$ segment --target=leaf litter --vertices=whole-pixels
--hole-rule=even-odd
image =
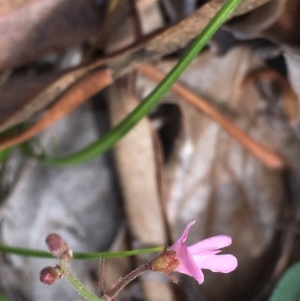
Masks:
[[[221,126],[172,92],[166,96],[151,117],[144,120],[117,145],[114,151],[114,162],[111,152],[80,166],[61,168],[46,167],[15,150],[1,167],[1,181],[9,183],[1,201],[1,241],[6,244],[31,248],[44,249],[44,238],[50,231],[60,231],[76,251],[114,250],[168,244],[180,234],[189,220],[197,219],[197,223],[191,231],[191,242],[218,234],[232,235],[234,243],[229,252],[238,256],[239,268],[229,275],[206,274],[204,284],[199,286],[183,276],[176,288],[165,279],[150,273],[126,289],[119,299],[164,300],[188,299],[207,300],[265,300],[276,280],[292,261],[299,260],[296,227],[299,217],[297,194],[299,186],[299,110],[297,80],[298,73],[298,41],[291,38],[299,25],[288,6],[297,7],[297,1],[260,1],[248,0],[237,14],[244,14],[225,25],[223,34],[233,34],[233,39],[223,55],[214,52],[213,44],[193,62],[179,81],[216,109],[250,137],[284,160],[284,169],[271,169],[224,131]],[[128,74],[140,64],[156,60],[155,68],[167,72],[173,66],[178,54],[175,50],[186,45],[206,21],[201,12],[213,16],[220,1],[209,1],[182,20],[169,28],[159,23],[160,30],[128,48],[123,49],[128,39],[128,32],[117,35],[115,39],[101,39],[102,51],[119,51],[99,59],[101,48],[93,48],[94,58],[84,66],[68,70],[62,75],[59,69],[59,59],[41,59],[51,51],[59,58],[62,52],[77,45],[93,47],[92,38],[100,34],[101,13],[95,4],[79,3],[90,6],[82,11],[92,13],[95,23],[76,34],[72,25],[76,20],[67,17],[59,39],[45,35],[45,44],[37,45],[27,40],[22,49],[16,40],[9,40],[15,52],[2,51],[7,57],[2,68],[11,72],[0,89],[3,98],[0,111],[1,124],[17,115],[22,116],[1,129],[6,129],[21,122],[34,123],[38,113],[62,97],[82,80],[106,66],[113,71],[113,80],[128,72],[105,93],[97,96],[93,104],[84,105],[55,124],[37,137],[39,149],[56,155],[69,153],[84,146],[107,130],[108,115],[112,126],[126,116],[156,85],[153,81],[138,73]],[[74,300],[77,294],[64,283],[46,288],[39,283],[37,275],[45,263],[40,259],[3,255],[1,259],[0,276],[0,289],[12,300]],[[159,6],[157,1],[138,1],[135,15],[129,9],[123,18],[130,24],[142,25],[146,34],[155,30],[150,26],[158,20],[167,21],[167,5]],[[45,5],[43,0],[34,0],[9,5],[4,1],[0,3],[3,28],[26,9],[34,11],[36,5]],[[131,260],[124,258],[107,264],[107,285],[137,264],[148,260],[147,255]],[[74,269],[80,279],[96,293],[98,264],[94,262],[75,262]],[[262,39],[271,39],[273,52],[268,52]],[[174,5],[172,20],[184,18]],[[18,34],[22,42],[26,36],[12,26],[11,35]],[[29,15],[24,20],[29,27],[35,25]],[[53,32],[45,28],[39,22],[41,33]],[[36,103],[29,111],[24,109],[29,102]],[[115,16],[116,32],[120,22]],[[47,94],[49,100],[38,103]],[[172,54],[171,59],[162,58],[167,54]],[[88,91],[81,99],[91,97]],[[27,56],[23,53],[27,48],[31,51]],[[282,57],[287,60],[282,68]],[[72,27],[72,37],[65,39],[70,33]],[[254,6],[261,6],[250,13]],[[71,14],[67,3],[65,8]]]

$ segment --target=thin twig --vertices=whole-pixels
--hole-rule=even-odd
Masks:
[[[92,96],[106,87],[112,83],[111,73],[109,69],[102,69],[95,72],[84,78],[71,88],[62,96],[60,100],[51,107],[43,117],[30,127],[17,135],[0,141],[0,150],[17,145],[24,142],[28,140],[42,131],[47,128],[55,122],[61,119],[67,115],[77,107]]]
[[[129,5],[131,14],[131,18],[133,25],[134,34],[136,41],[137,41],[143,37],[143,32],[140,19],[139,14],[136,7],[136,2],[133,0],[129,0]]]
[[[87,300],[90,301],[103,301],[103,299],[98,297],[92,293],[86,288],[82,282],[80,282],[72,272],[68,266],[68,264],[63,261],[60,261],[60,266],[64,273],[64,276],[72,286],[76,289],[79,294]]]
[[[115,17],[117,11],[121,4],[123,0],[111,0],[108,2],[108,6],[104,21],[100,31],[91,44],[91,46],[86,52],[83,57],[81,64],[82,65],[88,64],[90,62],[94,55],[97,49],[101,48],[109,31],[112,22]]]
[[[172,91],[189,103],[194,106],[198,109],[203,113],[212,119],[220,125],[225,131],[235,139],[242,145],[250,152],[259,159],[265,164],[271,168],[278,169],[282,169],[285,165],[284,160],[278,155],[269,150],[250,137],[233,123],[228,119],[224,116],[216,109],[206,101],[195,94],[181,84],[176,83],[171,87]],[[145,76],[156,82],[160,82],[166,75],[153,66],[146,64],[139,66],[139,71]]]

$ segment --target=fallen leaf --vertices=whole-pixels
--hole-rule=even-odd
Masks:
[[[44,97],[38,102],[33,102],[32,100],[36,95],[40,93],[62,74],[57,72],[53,72],[41,75],[32,73],[17,75],[11,75],[9,79],[4,84],[0,86],[0,94],[3,100],[6,100],[0,102],[0,124],[4,125],[5,129],[19,123],[32,116],[36,112],[48,105],[47,101]],[[22,116],[20,116],[20,112],[22,112]]]
[[[23,142],[29,139],[40,132],[48,127],[53,123],[58,120],[67,115],[81,104],[86,100],[93,96],[100,90],[100,91],[106,87],[112,82],[110,70],[106,69],[101,69],[96,72],[89,74],[89,76],[83,78],[80,82],[65,93],[58,103],[54,104],[48,111],[45,115],[40,118],[37,122],[28,128],[14,136],[2,139],[0,143],[2,148],[4,149]]]
[[[43,0],[21,2],[17,7],[10,5],[2,6],[3,9],[14,8],[9,14],[2,15],[0,21],[0,70],[10,70],[33,61],[46,54],[62,52],[72,46],[81,44],[98,31],[101,25],[103,17],[103,10],[98,10],[92,1],[79,0],[75,2],[71,0],[55,0],[51,1]]]
[[[201,287],[196,288],[186,279],[183,284],[187,291],[194,289],[208,300],[219,300],[221,295],[223,300],[239,300],[254,293],[268,279],[272,282],[280,274],[287,263],[293,244],[293,240],[286,230],[291,228],[295,217],[287,200],[287,189],[285,175],[280,172],[269,170],[243,150],[239,144],[222,131],[220,127],[195,109],[178,98],[170,92],[165,99],[178,103],[182,109],[183,119],[181,132],[164,170],[166,190],[167,212],[172,228],[173,237],[178,237],[189,221],[196,220],[196,224],[192,230],[189,244],[209,236],[220,234],[227,234],[233,236],[233,245],[226,251],[237,255],[240,267],[234,272],[227,275],[211,273],[205,273],[206,280]],[[216,105],[241,128],[258,141],[263,141],[264,145],[282,155],[289,165],[297,169],[297,159],[300,146],[298,141],[285,127],[277,128],[282,121],[267,109],[268,103],[253,84],[243,88],[243,81],[251,71],[264,66],[262,62],[245,48],[235,48],[223,57],[217,57],[209,53],[202,54],[188,69],[182,77],[181,82]],[[158,64],[158,68],[167,71],[173,65],[166,62]],[[263,297],[270,292],[270,286],[261,292]],[[146,94],[152,88],[148,83],[142,95]],[[217,291],[214,284],[219,282]],[[279,244],[279,238],[283,241],[283,245]]]
[[[11,13],[25,5],[27,5],[31,2],[38,1],[36,0],[0,0],[0,16],[2,16]]]
[[[118,54],[115,54],[106,58],[98,60],[85,67],[79,68],[63,75],[42,92],[34,97],[32,100],[33,105],[28,106],[32,108],[27,111],[13,112],[20,117],[7,116],[5,124],[0,124],[0,133],[15,125],[26,120],[42,108],[38,105],[43,99],[44,107],[52,103],[60,97],[73,85],[79,80],[90,73],[95,71],[105,65],[112,69],[114,79],[119,77],[129,72],[135,68],[141,63],[151,61],[159,58],[164,55],[183,47],[203,29],[225,1],[214,0],[201,7],[194,13],[185,19],[170,27],[162,30],[154,34],[149,35]],[[234,13],[231,17],[244,13],[270,0],[249,0],[243,2]]]
[[[166,236],[162,211],[161,197],[157,175],[159,171],[156,159],[156,154],[157,150],[153,136],[153,130],[149,121],[145,118],[117,144],[115,148],[115,155],[123,193],[126,211],[128,216],[131,233],[142,245],[163,245],[166,240]],[[113,86],[109,88],[109,102],[110,114],[113,126],[117,124],[126,116],[138,105],[138,101],[132,90],[132,86],[128,80],[124,79],[120,79]]]

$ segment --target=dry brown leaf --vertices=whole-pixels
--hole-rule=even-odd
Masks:
[[[295,127],[299,122],[299,107],[298,98],[291,86],[289,82],[284,77],[274,70],[266,68],[262,68],[264,69],[253,71],[245,80],[245,85],[249,84],[257,86],[258,91],[260,91],[263,97],[270,100],[270,107],[275,110],[278,115],[283,119],[288,122],[290,126]]]
[[[146,10],[150,9],[157,4],[158,0],[137,0],[136,2],[136,6],[137,6],[139,11],[148,11]]]
[[[300,2],[297,0],[278,0],[269,3],[231,22],[227,25],[230,29],[236,31],[240,36],[241,34],[245,37],[264,37],[277,44],[280,49],[282,50],[285,57],[288,71],[288,76],[295,92],[297,93],[298,98],[300,97],[299,72],[299,56],[300,38],[299,34],[300,24],[299,18],[300,6]]]
[[[28,63],[35,60],[43,55],[50,53],[63,51],[72,46],[80,44],[87,40],[90,36],[98,31],[102,22],[103,10],[98,10],[92,1],[80,0],[76,1],[68,0],[36,0],[34,1],[28,1],[13,5],[7,5],[3,4],[3,10],[14,9],[8,14],[2,15],[0,21],[0,70],[8,70]]]
[[[300,24],[299,17],[300,9],[300,5],[299,1],[295,0],[286,0],[285,5],[280,15],[277,19],[275,23],[264,31],[262,34],[273,40],[280,45],[287,46],[293,46],[298,48],[300,45],[300,39],[299,34]]]
[[[117,144],[115,150],[117,166],[119,173],[122,189],[125,201],[125,206],[131,231],[133,235],[138,241],[144,245],[160,245],[165,243],[166,239],[162,210],[157,179],[156,150],[153,138],[153,131],[148,120],[144,119],[125,137]],[[116,125],[138,105],[138,101],[132,90],[132,87],[127,79],[120,79],[109,88],[109,103],[112,125]]]
[[[82,68],[68,72],[62,75],[58,79],[54,81],[50,84],[41,92],[34,96],[30,101],[26,101],[26,96],[25,99],[20,98],[25,102],[20,104],[21,109],[17,111],[10,109],[11,115],[7,116],[6,114],[0,122],[0,132],[4,131],[11,127],[23,122],[41,110],[49,105],[63,95],[74,83],[78,81],[85,76],[90,73],[90,68],[86,67],[82,67]],[[15,104],[6,105],[6,99],[0,102],[0,112],[6,107],[16,107]],[[17,88],[9,91],[13,95],[8,99],[12,102],[18,102],[14,99],[19,96],[14,94],[17,92]],[[3,89],[7,90],[6,86],[10,87],[10,80],[4,85]],[[12,78],[12,83],[14,80]]]
[[[292,85],[294,90],[298,97],[298,101],[300,98],[300,67],[299,69],[300,63],[300,53],[293,53],[293,51],[289,51],[289,49],[284,55],[288,70],[288,76],[290,80],[291,85]]]
[[[6,118],[7,122],[0,125],[0,132],[1,132],[19,123],[24,121],[34,114],[43,107],[58,99],[70,86],[75,84],[79,79],[96,70],[104,65],[108,65],[112,69],[114,79],[130,71],[142,62],[147,62],[159,58],[168,53],[184,46],[202,30],[219,8],[224,1],[215,0],[206,4],[200,8],[193,14],[184,20],[170,27],[163,30],[155,35],[151,35],[138,42],[120,53],[104,59],[101,59],[87,66],[65,74],[47,88],[41,93],[32,99],[32,105],[28,104],[28,110],[24,111],[15,112],[18,118],[10,116]],[[242,14],[270,0],[249,0],[243,2],[239,8],[235,12],[232,16]],[[2,104],[7,100],[3,100]]]
[[[114,13],[113,18],[109,18],[107,22],[109,22],[107,28],[103,29],[107,31],[105,36],[103,38],[105,42],[104,49],[106,54],[115,53],[120,50],[125,48],[133,44],[136,38],[132,34],[132,23],[130,19],[130,7],[128,1],[120,0],[113,0],[119,4]],[[122,26],[119,25],[122,24]]]
[[[253,139],[240,129],[220,112],[210,105],[208,101],[200,97],[188,89],[184,85],[177,83],[172,85],[171,91],[172,91],[188,103],[198,109],[202,113],[213,120],[223,128],[226,132],[246,149],[255,156],[262,161],[265,165],[271,167],[269,168],[282,169],[285,164],[283,159],[279,156],[270,151],[262,145]],[[159,83],[166,75],[162,72],[156,68],[150,65],[144,65],[140,66],[139,70],[142,74]],[[291,103],[287,101],[281,101],[290,112],[295,106],[295,100],[297,99],[292,99],[294,106],[291,108],[287,105]],[[290,97],[285,97],[289,100],[290,100]]]
[[[299,33],[298,35],[300,25],[299,18],[300,4],[298,0],[276,0],[268,3],[232,21],[227,25],[229,28],[246,37],[267,37],[282,47],[289,46],[294,46],[299,47],[300,43]]]
[[[25,5],[27,5],[31,2],[38,1],[36,0],[0,0],[0,16],[2,16],[11,13]]]
[[[38,121],[27,129],[20,133],[14,136],[7,138],[3,138],[0,143],[0,148],[4,149],[23,142],[29,139],[43,130],[49,127],[54,122],[59,120],[71,112],[86,100],[95,95],[98,91],[103,89],[112,83],[111,72],[107,69],[101,69],[97,71],[92,73],[91,73],[74,86],[63,95],[59,102],[55,104],[49,109],[45,115],[41,117]]]
[[[192,229],[189,244],[205,237],[223,233],[233,236],[234,245],[226,251],[237,255],[239,262],[239,268],[229,275],[206,273],[206,282],[199,288],[208,300],[241,300],[263,284],[264,277],[269,277],[268,270],[275,266],[276,256],[272,257],[275,251],[281,252],[278,243],[278,228],[283,230],[282,215],[288,207],[286,201],[285,182],[280,172],[268,170],[246,152],[214,123],[170,93],[166,98],[178,102],[182,109],[184,121],[180,137],[166,166],[166,196],[169,219],[171,223],[174,237],[178,237],[188,222],[195,219],[197,223]],[[233,121],[258,141],[263,141],[266,146],[282,154],[292,167],[299,166],[297,159],[300,148],[298,141],[284,127],[279,128],[281,122],[267,110],[267,103],[254,84],[243,88],[243,81],[250,70],[263,67],[263,64],[248,51],[241,48],[233,50],[223,57],[215,57],[210,53],[203,54],[192,64],[182,77],[184,83],[222,108],[223,112],[230,116]],[[167,70],[172,67],[166,63],[158,67]],[[281,267],[285,265],[289,254],[285,254],[285,260]],[[218,290],[214,289],[218,282]],[[148,85],[147,90],[152,88]],[[189,285],[185,283],[189,290]]]
[[[229,22],[228,27],[232,30],[236,31],[240,34],[244,35],[248,37],[256,37],[260,33],[269,27],[276,22],[283,10],[286,4],[287,0],[275,0],[270,2],[269,2],[254,10]]]
[[[48,105],[45,99],[40,99],[40,101],[35,104],[31,101],[35,96],[43,91],[50,84],[62,74],[55,72],[41,75],[31,74],[11,76],[8,81],[4,84],[0,86],[0,94],[3,101],[0,102],[0,124],[10,127],[13,120],[13,124],[19,123],[23,120],[19,118],[19,113],[22,112],[22,117],[25,118],[29,117],[32,114]],[[30,112],[29,115],[25,112]]]

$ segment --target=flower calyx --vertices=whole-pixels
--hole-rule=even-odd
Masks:
[[[156,272],[160,272],[168,276],[173,282],[177,283],[178,281],[175,277],[171,275],[171,271],[172,272],[179,266],[179,262],[176,258],[176,252],[173,250],[169,250],[165,249],[165,250],[152,260],[149,263],[149,270],[151,270]]]

